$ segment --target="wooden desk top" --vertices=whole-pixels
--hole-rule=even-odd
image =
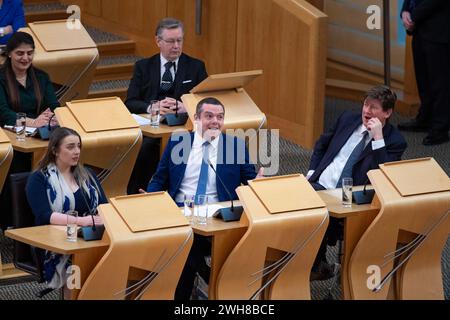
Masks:
[[[48,146],[48,141],[46,141],[36,138],[30,137],[26,137],[25,141],[18,141],[14,132],[8,130],[4,130],[5,133],[9,138],[13,147],[13,149],[22,152],[26,153],[30,153],[41,150],[46,149]]]
[[[66,226],[47,225],[41,226],[6,230],[5,235],[10,238],[30,245],[62,254],[72,254],[93,248],[104,247],[109,246],[109,241],[103,239],[95,241],[85,241],[79,237],[77,242],[70,242],[66,240]]]
[[[342,191],[339,187],[339,189],[334,189],[318,191],[319,195],[326,204],[326,206],[329,211],[330,216],[338,218],[344,218],[360,214],[371,213],[379,210],[381,208],[371,205],[373,204],[366,204],[360,205],[353,203],[351,207],[344,207],[342,204]],[[353,191],[358,191],[363,189],[363,186],[357,186],[353,188]]]
[[[158,128],[155,128],[150,125],[146,125],[140,126],[144,136],[147,136],[156,138],[160,138],[165,135],[170,135],[177,130],[181,130],[190,131],[189,128],[188,121],[185,125],[175,126],[169,126],[165,124],[160,124]],[[141,116],[147,118],[149,118],[149,114],[138,114]]]

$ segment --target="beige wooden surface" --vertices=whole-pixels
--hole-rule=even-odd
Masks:
[[[424,158],[422,159],[416,159],[387,163],[380,165],[381,170],[400,194],[403,196],[408,196],[445,191],[450,191],[450,180],[445,172],[437,163],[433,158]]]
[[[268,212],[272,214],[293,211],[307,210],[315,208],[322,208],[326,206],[323,200],[319,197],[310,184],[303,175],[299,174],[263,178],[249,181],[249,185],[253,191],[265,207]]]
[[[66,239],[66,226],[45,225],[43,226],[7,230],[4,235],[15,240],[21,242],[40,248],[63,254],[68,254],[72,255],[72,264],[78,266],[81,273],[81,285],[83,285],[85,280],[97,263],[100,258],[106,251],[109,245],[109,240],[106,234],[102,240],[92,241],[85,241],[79,238],[77,242],[68,242]],[[70,292],[70,299],[77,299],[80,290],[75,289]]]
[[[216,294],[217,299],[248,299],[261,296],[257,293],[268,291],[267,299],[310,299],[310,272],[324,233],[328,224],[328,216],[325,208],[285,212],[277,214],[269,214],[250,186],[242,186],[237,188],[237,192],[244,207],[246,220],[248,220],[249,226],[244,235],[231,252],[224,264],[217,279]],[[276,263],[270,259],[274,254],[285,255],[286,261],[277,260],[278,267],[263,277],[269,267],[268,263]],[[276,276],[272,278],[274,272],[279,272]],[[262,289],[268,284],[267,290]]]
[[[0,192],[1,192],[8,173],[13,156],[13,149],[11,145],[10,140],[4,132],[0,127]],[[6,266],[2,265],[1,255],[0,251],[0,277],[1,279],[6,271]]]
[[[138,232],[173,227],[185,226],[189,224],[186,218],[180,214],[179,209],[167,192],[155,192],[153,193],[149,193],[111,198],[110,202],[132,232]]]
[[[389,298],[411,300],[422,299],[444,299],[444,295],[442,279],[441,256],[450,232],[450,220],[448,216],[430,233],[428,237],[414,253],[410,250],[404,250],[398,258],[401,259],[411,253],[410,258],[396,274],[386,282],[379,292],[372,291],[367,285],[367,266],[372,265],[379,266],[381,280],[392,270],[399,260],[389,259],[399,246],[412,245],[410,239],[427,234],[431,227],[441,220],[450,207],[450,191],[439,192],[402,197],[391,182],[381,170],[370,170],[368,175],[378,197],[381,208],[380,212],[361,237],[352,254],[349,264],[349,274],[352,299],[379,299],[383,300]],[[416,185],[420,184],[421,171],[431,169],[425,164],[422,169],[417,165],[414,171],[407,170],[407,164],[405,169],[408,173],[412,182]]]
[[[31,28],[23,28],[19,30],[32,34],[35,41],[35,55],[33,61],[33,65],[47,72],[52,82],[64,87],[62,91],[57,92],[59,101],[62,107],[65,102],[77,99],[83,99],[87,97],[90,85],[91,85],[95,70],[99,60],[99,53],[94,42],[94,47],[78,49],[47,51],[41,43],[40,39],[41,35],[46,40],[52,42],[59,38],[59,34],[63,34],[68,32],[65,24],[51,22],[38,22],[39,29],[46,28],[52,31],[35,34]],[[77,31],[68,37],[64,37],[65,41],[58,42],[58,46],[64,47],[78,42],[80,36],[84,38],[89,37],[86,31],[82,34]]]
[[[54,20],[52,21],[40,21],[29,23],[28,25],[31,30],[38,38],[40,43],[47,52],[52,51],[56,51],[80,49],[96,48],[96,45],[87,32],[83,25],[78,28],[69,29],[67,26],[67,20]]]
[[[95,132],[135,128],[140,127],[134,119],[125,105],[118,97],[105,97],[107,98],[102,98],[70,101],[66,103],[67,107],[71,112],[73,116],[87,133]]]
[[[93,270],[87,279],[79,295],[79,299],[109,299],[113,300],[134,299],[173,299],[177,283],[192,244],[193,236],[192,230],[188,225],[138,232],[132,232],[118,213],[111,204],[104,204],[99,206],[99,212],[105,224],[106,231],[110,239],[110,245],[108,250]],[[133,288],[131,280],[143,281],[141,285],[133,287],[139,290],[133,295],[126,297],[125,293]],[[141,214],[148,219],[156,218],[147,211]],[[145,278],[152,275],[156,276],[153,280]],[[129,206],[132,211],[133,202]],[[168,204],[174,201],[170,200]],[[180,217],[184,218],[180,213]]]

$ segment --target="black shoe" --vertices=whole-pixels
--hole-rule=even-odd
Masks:
[[[313,266],[310,277],[310,281],[322,281],[327,280],[332,278],[338,274],[340,270],[340,264],[335,263],[331,264],[328,263],[324,261],[320,261],[318,265],[317,266]]]
[[[429,128],[429,126],[423,123],[416,120],[412,120],[410,121],[398,124],[398,129],[403,131],[418,132],[428,132]]]
[[[443,132],[437,133],[436,132],[432,132],[424,138],[422,144],[425,145],[438,145],[446,142],[450,140],[449,136],[447,132]]]

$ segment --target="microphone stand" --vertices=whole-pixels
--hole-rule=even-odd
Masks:
[[[213,215],[214,217],[221,218],[226,222],[233,221],[239,221],[241,216],[243,212],[243,207],[241,206],[234,206],[233,198],[232,198],[231,194],[226,186],[220,177],[217,173],[213,166],[208,159],[207,162],[209,166],[214,172],[220,183],[223,186],[229,197],[231,202],[231,207],[218,209]]]

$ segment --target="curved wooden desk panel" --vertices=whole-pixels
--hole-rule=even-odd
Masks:
[[[441,264],[441,255],[450,231],[450,216],[437,226],[411,256],[409,260],[398,270],[395,276],[389,279],[379,292],[374,292],[368,288],[368,278],[372,275],[368,271],[368,266],[381,266],[381,280],[395,267],[394,260],[389,254],[399,249],[397,243],[401,245],[412,244],[412,240],[418,236],[424,235],[446,212],[450,207],[450,191],[402,197],[380,170],[372,170],[368,174],[381,204],[381,210],[359,241],[353,252],[349,265],[349,275],[352,299],[444,299]],[[411,246],[411,250],[407,250],[398,258],[403,258],[410,253],[415,246]]]
[[[192,245],[193,237],[192,229],[188,226],[169,228],[132,233],[120,216],[109,203],[99,207],[99,211],[102,217],[110,239],[110,247],[89,276],[79,295],[79,299],[109,299],[113,300],[130,299],[173,299],[178,280]],[[135,286],[138,290],[132,294],[131,289],[127,291],[125,289],[146,277],[151,278],[140,286]],[[131,293],[127,297],[126,293]]]
[[[254,192],[247,186],[237,188],[237,193],[244,206],[246,217],[250,223],[247,231],[230,254],[222,268],[217,281],[216,294],[217,299],[251,299],[265,283],[279,271],[279,275],[269,284],[264,299],[310,299],[310,272],[319,247],[328,223],[328,216],[325,208],[296,211],[278,214],[270,214],[258,199]],[[276,260],[281,266],[273,269],[269,276],[262,277],[262,271],[268,271],[267,267]],[[280,256],[284,256],[285,261],[281,264]],[[258,299],[260,295],[256,294],[254,298]]]
[[[13,149],[10,140],[6,134],[4,133],[3,129],[0,128],[0,193],[1,191],[4,183],[13,157]]]

